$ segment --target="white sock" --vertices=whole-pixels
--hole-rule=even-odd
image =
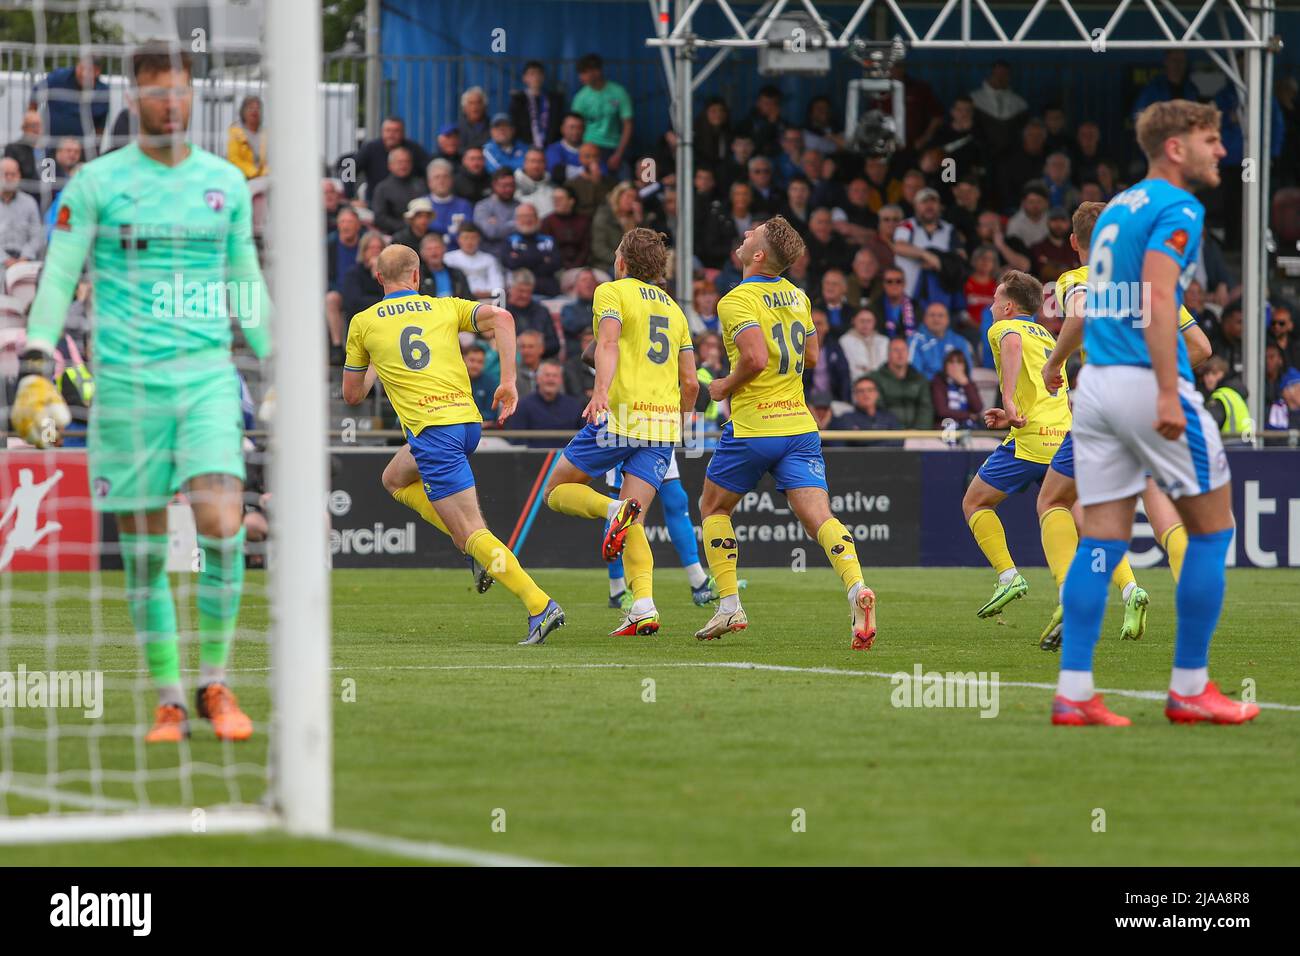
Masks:
[[[175,704],[174,705],[184,706],[184,699],[182,687],[178,684],[157,687],[159,705]]]
[[[613,499],[607,509],[607,522],[612,521],[621,505],[621,501],[617,499]]]
[[[621,576],[609,579],[609,589],[611,597],[616,597],[626,590],[626,585],[625,578]]]
[[[226,675],[225,668],[201,663],[200,668],[200,673],[199,686],[202,687],[212,683],[226,683]]]
[[[998,577],[999,584],[1007,584],[1011,582],[1018,573],[1018,570],[1014,567],[1000,573]]]
[[[1171,676],[1170,689],[1182,696],[1196,696],[1204,691],[1208,680],[1208,667],[1190,669],[1186,668],[1173,667]]]
[[[862,583],[856,583],[847,591],[847,597],[850,605],[856,608],[856,597],[859,592],[865,585]]]
[[[631,615],[638,616],[649,614],[656,610],[653,599],[649,598],[642,598],[634,601],[630,610]]]
[[[740,609],[740,601],[738,595],[723,596],[720,601],[720,612],[728,614],[733,613]]]
[[[701,565],[698,561],[684,567],[691,588],[696,589],[701,587],[708,581],[708,575]]]
[[[1122,590],[1122,600],[1127,602],[1133,592],[1137,588],[1136,582],[1128,582]]]
[[[1061,670],[1059,675],[1057,691],[1058,695],[1075,702],[1084,702],[1091,699],[1095,694],[1092,671],[1081,671]]]

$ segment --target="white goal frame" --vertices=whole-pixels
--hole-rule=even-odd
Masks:
[[[265,3],[265,42],[262,60],[266,72],[271,191],[269,230],[271,287],[278,307],[274,321],[272,371],[276,400],[269,459],[274,559],[269,565],[271,700],[268,798],[264,806],[147,809],[130,802],[85,798],[86,811],[0,817],[0,845],[117,840],[192,833],[233,834],[279,829],[301,836],[328,836],[333,826],[332,736],[330,677],[331,638],[328,532],[324,506],[327,495],[327,366],[321,315],[314,296],[292,296],[291,289],[324,289],[324,261],[319,243],[295,254],[287,246],[294,236],[324,235],[317,150],[302,145],[321,143],[323,127],[318,89],[321,67],[321,0],[271,0]],[[59,790],[59,803],[77,805],[77,795]],[[45,798],[49,793],[10,788],[10,793]],[[307,158],[306,164],[289,162],[295,156]]]

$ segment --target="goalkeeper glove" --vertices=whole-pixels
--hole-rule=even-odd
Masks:
[[[13,430],[27,443],[39,448],[48,448],[56,443],[71,420],[69,409],[52,380],[54,365],[52,356],[39,348],[32,348],[25,351],[19,360],[19,382],[10,416]]]

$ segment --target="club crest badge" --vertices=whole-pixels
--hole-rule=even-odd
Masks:
[[[204,197],[205,203],[215,212],[220,212],[224,207],[226,198],[224,191],[217,189],[210,189],[205,192]]]

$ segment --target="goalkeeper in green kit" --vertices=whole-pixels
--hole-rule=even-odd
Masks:
[[[254,730],[224,679],[236,626],[244,575],[242,420],[239,383],[231,355],[232,319],[238,320],[259,359],[268,354],[270,305],[253,242],[251,203],[244,176],[235,166],[185,141],[193,98],[190,57],[175,44],[147,43],[133,53],[130,103],[139,120],[139,140],[84,166],[65,188],[29,322],[20,383],[12,414],[15,430],[37,446],[52,444],[63,417],[50,379],[52,353],[88,253],[92,272],[96,389],[86,442],[94,508],[117,515],[129,608],[160,701],[148,742],[177,742],[190,733],[180,675],[176,615],[166,570],[166,504],[182,488],[193,508],[202,555],[197,592],[201,671],[194,709],[223,740],[246,740]]]

